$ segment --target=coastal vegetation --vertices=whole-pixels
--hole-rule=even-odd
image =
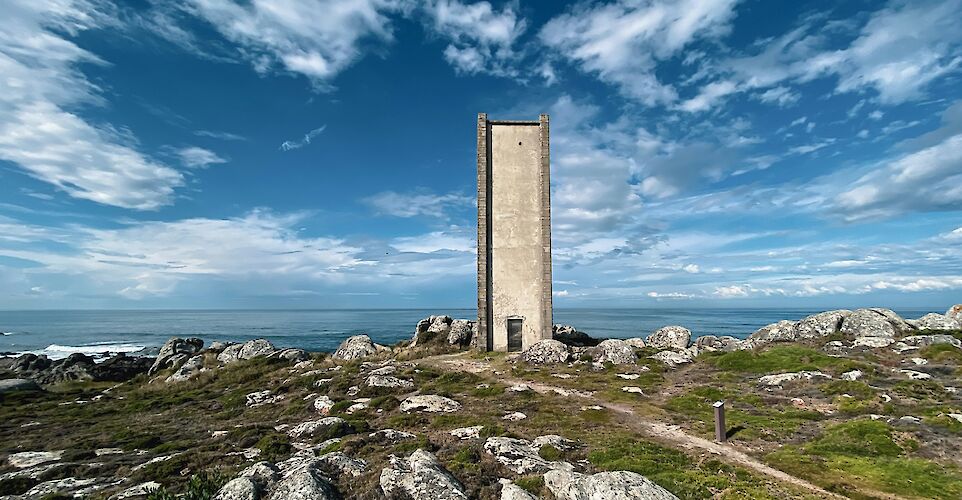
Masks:
[[[43,390],[0,391],[0,495],[35,498],[58,493],[91,497],[208,498],[241,484],[259,466],[278,476],[253,482],[257,491],[281,492],[281,484],[298,471],[316,471],[341,498],[404,498],[382,479],[419,466],[468,498],[500,498],[513,488],[537,498],[558,498],[558,479],[597,478],[610,488],[640,476],[679,498],[817,498],[841,495],[853,498],[959,498],[962,494],[962,412],[959,331],[905,331],[882,343],[833,331],[823,336],[760,341],[757,335],[741,341],[705,338],[667,349],[680,357],[666,358],[657,338],[605,342],[589,347],[556,346],[568,360],[541,364],[526,354],[483,353],[468,349],[468,341],[449,342],[448,332],[443,330],[387,349],[362,338],[351,338],[335,353],[305,353],[251,344],[202,348],[180,341],[153,361],[149,371],[122,382],[75,380],[46,385]],[[727,417],[727,444],[714,443],[713,402],[724,401]],[[0,366],[9,375],[24,376],[9,364]]]

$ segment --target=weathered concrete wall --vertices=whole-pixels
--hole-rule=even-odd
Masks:
[[[506,123],[479,119],[479,320],[490,328],[489,349],[504,351],[508,349],[507,320],[515,317],[522,318],[522,349],[551,336],[550,204],[548,196],[547,116],[539,122]]]

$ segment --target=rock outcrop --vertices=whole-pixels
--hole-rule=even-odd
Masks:
[[[6,379],[0,380],[0,394],[9,392],[28,391],[40,391],[41,389],[37,383],[29,379],[23,379],[15,378],[13,379]]]
[[[547,460],[539,455],[540,446],[536,446],[533,442],[523,439],[504,437],[493,437],[487,439],[483,446],[484,451],[490,454],[501,464],[506,468],[517,474],[523,475],[528,474],[541,474],[553,469],[560,469],[573,470],[571,463]]]
[[[448,344],[452,345],[465,346],[469,345],[471,343],[473,331],[473,322],[463,319],[454,319],[450,326],[447,339]]]
[[[592,347],[599,344],[600,340],[594,338],[570,325],[554,324],[552,327],[552,338],[565,344],[572,347]]]
[[[363,334],[349,337],[342,342],[332,356],[335,359],[346,361],[350,361],[359,359],[376,354],[379,351],[377,347],[368,335]]]
[[[520,357],[522,361],[533,364],[541,364],[564,363],[568,361],[570,357],[570,351],[567,345],[557,340],[551,339],[545,339],[534,344],[524,351],[522,353]]]
[[[288,431],[288,435],[293,439],[300,439],[318,437],[340,437],[352,433],[353,429],[343,418],[333,417],[326,417],[316,420],[304,422],[293,427]]]
[[[177,366],[184,361],[198,352],[203,348],[203,340],[198,338],[184,338],[172,337],[162,346],[153,364],[147,374],[152,375],[164,369]]]
[[[789,382],[804,380],[810,380],[817,378],[831,379],[832,377],[819,371],[802,371],[798,372],[795,372],[767,375],[760,378],[759,383],[766,386],[779,386]]]
[[[628,345],[624,340],[612,339],[601,341],[596,347],[589,348],[588,351],[594,362],[599,363],[626,364],[633,364],[637,362],[637,357],[632,346]]]
[[[956,330],[962,328],[962,324],[954,318],[944,315],[936,313],[929,313],[914,321],[913,323],[915,327],[921,330]]]
[[[227,364],[242,360],[247,360],[262,356],[266,357],[272,355],[277,349],[267,339],[255,339],[244,343],[231,345],[226,348],[217,356],[217,360],[222,363]]]
[[[784,320],[764,326],[753,333],[747,339],[756,343],[779,342],[785,342],[797,340],[796,327],[796,322],[787,320]]]
[[[634,500],[638,499],[653,500],[677,500],[676,496],[640,474],[628,471],[620,471],[604,472],[588,475],[565,470],[551,470],[544,474],[544,481],[545,485],[557,500]]]
[[[456,412],[461,409],[461,404],[456,401],[446,397],[435,395],[415,395],[407,398],[401,402],[399,409],[403,412],[410,412],[412,411],[434,413],[447,413]]]
[[[846,310],[832,310],[811,315],[804,318],[796,323],[795,328],[796,337],[800,339],[807,339],[824,337],[835,333],[839,331],[845,318],[851,315],[852,311]]]
[[[418,322],[415,328],[415,332],[409,347],[414,347],[437,337],[442,337],[446,338],[450,331],[453,320],[450,316],[442,315],[433,315]]]
[[[887,339],[894,339],[899,332],[913,329],[893,312],[886,309],[857,309],[844,319],[840,330],[843,334],[854,337],[857,339],[867,337]]]
[[[393,500],[462,500],[468,498],[463,487],[441,464],[434,455],[422,449],[418,449],[405,459],[392,455],[390,459],[390,466],[382,470],[379,480],[382,491],[387,498]]]
[[[946,317],[953,319],[957,321],[962,325],[962,304],[956,304],[948,309],[945,314]]]
[[[195,355],[182,364],[173,374],[166,378],[166,382],[170,383],[180,382],[188,380],[197,374],[204,370],[204,355]]]
[[[697,338],[695,342],[695,347],[700,351],[723,351],[727,352],[737,350],[740,348],[741,340],[731,336],[725,336],[717,337],[713,335],[706,335]]]
[[[686,328],[674,325],[663,327],[649,335],[645,340],[646,344],[650,347],[658,349],[686,349],[691,341],[691,332]]]
[[[661,351],[651,356],[650,359],[654,359],[663,363],[670,368],[674,368],[682,364],[692,363],[693,358],[690,352],[686,350],[677,351],[665,350],[666,351]]]

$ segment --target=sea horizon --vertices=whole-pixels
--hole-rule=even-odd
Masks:
[[[213,341],[241,342],[264,337],[279,347],[292,347],[315,351],[333,351],[346,337],[366,333],[376,342],[388,345],[411,338],[417,321],[433,314],[445,314],[457,318],[474,319],[476,308],[328,308],[292,309],[259,308],[255,309],[68,309],[0,310],[0,355],[10,356],[31,353],[60,359],[76,351],[101,358],[119,352],[135,355],[153,355],[169,337],[199,337],[208,344]],[[569,324],[596,338],[619,338],[642,337],[663,326],[680,325],[690,329],[694,338],[705,335],[728,335],[743,339],[762,326],[781,320],[796,320],[827,309],[800,307],[567,307],[554,309],[553,323]],[[917,318],[929,312],[942,312],[936,309],[912,307],[892,309],[906,318]]]

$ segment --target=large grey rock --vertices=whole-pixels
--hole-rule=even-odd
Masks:
[[[332,357],[339,360],[350,361],[362,358],[376,354],[378,350],[376,346],[368,335],[361,335],[351,336],[343,341],[335,352]]]
[[[296,363],[306,361],[310,359],[309,355],[305,350],[296,348],[287,348],[275,352],[270,356],[293,363]]]
[[[874,309],[857,309],[845,318],[840,329],[843,334],[856,337],[873,337],[894,339],[899,331],[896,327],[904,323],[899,317],[900,322],[893,322],[889,315]],[[911,328],[906,322],[906,327]]]
[[[818,338],[828,336],[839,331],[845,318],[853,312],[849,310],[832,310],[808,316],[799,321],[795,326],[795,333],[797,338],[804,339]]]
[[[594,338],[570,325],[554,324],[552,327],[552,338],[572,347],[592,347],[598,345],[600,340]]]
[[[759,329],[750,335],[747,339],[757,342],[783,342],[796,340],[797,336],[795,329],[796,322],[785,320],[780,321],[767,325]]]
[[[592,475],[588,475],[565,470],[552,470],[545,473],[544,478],[545,485],[557,500],[677,500],[676,496],[640,474],[628,471],[620,471],[602,472]]]
[[[588,349],[592,359],[595,363],[604,363],[609,362],[613,364],[633,364],[637,362],[637,357],[632,346],[628,345],[624,340],[612,339],[601,341],[596,347]]]
[[[504,437],[493,437],[487,439],[483,446],[484,451],[494,456],[496,460],[508,469],[518,474],[540,474],[553,469],[572,469],[571,463],[550,461],[541,457],[539,453],[540,446],[536,446],[529,440]]]
[[[171,383],[182,382],[188,380],[204,370],[204,356],[199,354],[190,358],[179,367],[174,373],[167,377],[166,382]]]
[[[500,479],[499,482],[502,487],[500,495],[500,500],[538,500],[538,498],[512,482],[506,479]]]
[[[437,395],[418,395],[411,396],[402,401],[399,407],[400,411],[405,412],[415,411],[433,413],[447,413],[456,412],[461,409],[461,404],[456,401],[449,398]]]
[[[318,459],[318,466],[324,471],[334,476],[347,475],[354,477],[358,477],[364,472],[367,467],[367,463],[363,460],[351,457],[339,451],[325,454]]]
[[[831,379],[832,377],[819,371],[801,371],[799,372],[793,372],[769,375],[764,376],[759,379],[759,384],[767,386],[780,386],[786,383],[801,380],[810,380],[817,378]]]
[[[463,319],[456,319],[451,322],[447,340],[450,345],[466,346],[470,344],[473,330],[473,322]]]
[[[0,394],[9,392],[24,391],[38,391],[42,390],[38,384],[32,380],[15,378],[13,379],[6,379],[0,380]]]
[[[383,493],[388,499],[397,500],[462,500],[468,498],[462,486],[440,463],[434,455],[419,448],[406,459],[391,455],[390,460],[391,465],[382,470],[379,481]]]
[[[914,325],[921,330],[956,330],[962,328],[959,321],[946,315],[935,313],[930,313],[923,316],[914,322]]]
[[[410,433],[393,429],[382,429],[369,434],[369,438],[371,438],[378,442],[398,443],[406,440],[418,438],[415,434]]]
[[[936,334],[934,335],[915,335],[902,338],[899,342],[910,347],[919,348],[939,344],[948,344],[957,347],[962,347],[962,341],[950,335],[942,334]]]
[[[316,420],[304,422],[296,425],[288,431],[288,435],[294,439],[300,439],[325,435],[328,437],[338,437],[349,434],[353,431],[348,423],[341,417],[326,417]]]
[[[677,351],[665,350],[648,357],[661,362],[670,368],[674,368],[682,364],[692,363],[693,359],[690,351],[686,350]]]
[[[259,500],[260,493],[257,484],[251,478],[245,477],[239,477],[231,480],[218,490],[212,500]]]
[[[570,351],[567,345],[557,340],[551,339],[547,339],[537,342],[521,353],[520,359],[528,363],[537,364],[566,363],[570,357]]]
[[[148,374],[152,375],[159,371],[176,365],[192,356],[198,352],[203,348],[203,340],[196,338],[185,338],[172,337],[163,345],[159,352],[157,357],[148,372]]]
[[[414,387],[414,384],[411,380],[403,379],[390,375],[382,375],[372,374],[367,378],[365,384],[371,387],[392,388],[410,389]]]
[[[19,468],[28,468],[45,463],[61,460],[64,450],[58,450],[56,451],[30,451],[14,453],[7,457],[7,462],[14,467]]]
[[[82,353],[73,353],[66,358],[52,362],[49,368],[43,371],[34,374],[30,377],[41,385],[59,384],[64,382],[91,381],[96,379],[96,364],[93,358]]]
[[[124,353],[118,353],[105,360],[100,362],[91,368],[91,372],[95,380],[102,381],[123,382],[131,379],[140,374],[147,372],[152,365],[153,358],[137,356],[128,356]]]
[[[946,317],[957,320],[962,325],[962,304],[956,304],[948,309],[945,314]]]
[[[236,344],[229,346],[216,357],[219,362],[227,364],[242,360],[247,360],[263,356],[269,356],[277,350],[270,342],[265,339],[254,339],[241,344]]]
[[[321,474],[315,467],[305,466],[293,470],[277,483],[267,500],[332,500],[341,498],[328,478]]]
[[[663,327],[648,336],[645,341],[648,346],[658,349],[686,349],[690,343],[691,339],[691,332],[686,328],[679,326],[673,325]]]
[[[440,337],[446,338],[450,331],[453,320],[450,316],[442,315],[433,315],[419,321],[416,326],[414,335],[410,346],[413,347],[423,343],[429,339]]]
[[[723,336],[719,337],[712,335],[704,335],[696,339],[695,346],[699,351],[723,351],[727,352],[737,350],[740,340],[731,336]]]

